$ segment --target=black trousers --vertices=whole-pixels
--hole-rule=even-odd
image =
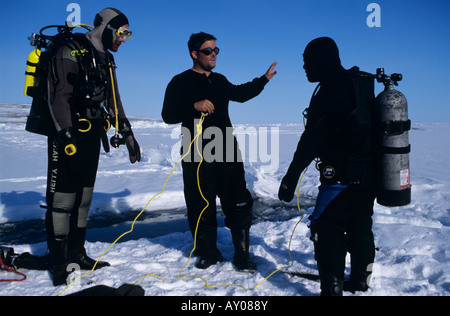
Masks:
[[[199,177],[201,190],[204,196],[208,200],[209,205],[203,213],[198,224],[197,241],[196,254],[201,255],[216,251],[217,233],[217,222],[216,197],[219,197],[223,212],[225,216],[225,223],[228,228],[233,229],[250,229],[252,221],[252,212],[253,200],[250,193],[246,187],[244,167],[243,162],[203,162],[200,167]],[[188,221],[193,238],[196,230],[200,214],[207,204],[200,194],[198,186],[197,176],[198,162],[183,162],[184,194],[188,212]]]
[[[100,150],[100,139],[99,128],[93,124],[92,128],[89,132],[83,133],[76,133],[77,143],[77,151],[75,155],[71,156],[66,155],[62,147],[58,142],[57,138],[53,137],[48,137],[48,171],[46,197],[47,207],[46,224],[49,248],[51,252],[55,242],[64,240],[69,237],[71,245],[68,247],[75,248],[81,252],[84,248],[84,241],[88,214],[91,204],[98,165]]]
[[[372,230],[372,220],[374,200],[375,198],[373,187],[367,184],[350,185],[332,201],[317,220],[312,228],[312,233],[317,234],[315,242],[315,256],[317,261],[321,283],[322,291],[327,291],[329,283],[335,280],[344,281],[345,260],[347,251],[351,254],[351,274],[350,278],[364,276],[370,264],[374,263],[375,253],[374,237]]]

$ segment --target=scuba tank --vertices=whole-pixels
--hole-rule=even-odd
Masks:
[[[78,35],[72,32],[74,28],[66,25],[50,25],[41,29],[39,34],[32,33],[30,38],[30,45],[35,47],[28,57],[24,91],[24,95],[32,97],[30,112],[28,116],[25,129],[30,132],[42,135],[49,136],[55,135],[56,131],[49,109],[48,100],[49,102],[48,80],[57,80],[57,78],[53,78],[55,73],[54,64],[54,57],[59,47],[66,44]],[[46,35],[42,32],[51,28],[57,28],[57,35]],[[85,25],[79,25],[89,31],[92,27]]]
[[[28,56],[26,72],[25,73],[25,80],[24,95],[28,96],[32,96],[33,93],[32,90],[35,86],[36,81],[35,79],[36,73],[35,75],[37,64],[38,66],[39,59],[41,55],[41,51],[39,48],[35,48]]]
[[[378,127],[375,131],[375,142],[377,170],[377,202],[382,205],[387,206],[403,206],[409,204],[411,200],[411,188],[410,177],[409,154],[411,149],[408,132],[411,127],[411,122],[408,118],[408,105],[405,96],[400,92],[394,88],[402,78],[402,74],[393,74],[389,76],[385,75],[383,68],[378,68],[375,77],[377,81],[385,85],[385,89],[376,97],[375,104],[375,120]]]
[[[50,59],[47,52],[49,44],[49,41],[47,37],[41,34],[32,33],[29,38],[31,46],[35,47],[28,57],[27,64],[27,68],[25,74],[25,80],[24,95],[32,97],[32,102],[25,129],[28,131],[39,134],[49,136],[55,133],[51,120],[46,98],[47,92],[47,78],[49,67],[49,61]]]

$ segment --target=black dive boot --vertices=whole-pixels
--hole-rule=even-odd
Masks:
[[[321,296],[343,296],[344,279],[345,259],[345,252],[339,254],[342,256],[337,255],[339,252],[335,253],[334,256],[330,256],[330,251],[323,246],[329,246],[329,244],[325,245],[319,245],[319,243],[315,243],[315,251],[317,258],[317,266],[319,274],[320,280]],[[320,241],[320,234],[319,239]]]
[[[369,283],[371,276],[371,272],[359,272],[355,273],[352,271],[350,275],[350,277],[349,281],[345,281],[344,284],[344,288],[343,286],[344,291],[353,293],[353,295],[356,291],[360,291],[365,292],[369,289]]]
[[[52,267],[53,277],[53,285],[56,286],[67,284],[67,279],[69,275],[67,268],[69,263],[68,258],[68,253],[69,241],[68,236],[64,234],[60,235],[55,235],[53,222],[53,209],[48,209],[46,213],[45,220],[47,236],[47,243],[48,249],[50,253],[50,264],[48,264]]]
[[[81,270],[92,270],[95,265],[95,270],[110,266],[109,262],[95,260],[89,257],[87,254],[84,246],[86,233],[86,228],[73,228],[72,226],[69,236],[69,259],[71,263],[78,264]]]
[[[109,262],[103,261],[98,261],[91,258],[87,256],[85,249],[83,248],[84,249],[74,254],[71,254],[70,258],[71,262],[75,263],[79,265],[81,270],[92,270],[95,265],[95,270],[110,266]]]
[[[217,228],[214,226],[202,225],[198,227],[196,244],[197,244],[194,254],[199,257],[195,265],[198,269],[206,269],[213,265],[225,261],[217,247]],[[195,239],[195,235],[193,232],[193,236]]]
[[[67,237],[63,239],[54,239],[48,242],[49,250],[50,248],[51,263],[53,267],[53,285],[56,286],[67,284],[67,279],[70,273],[67,271],[68,263],[68,239]]]
[[[231,229],[232,238],[235,249],[234,262],[233,262],[239,271],[246,271],[252,273],[256,271],[256,265],[250,260],[249,247],[250,240],[249,239],[249,229]]]
[[[216,247],[215,249],[207,252],[203,252],[199,254],[199,258],[195,265],[198,269],[206,269],[210,267],[211,266],[224,261],[224,259],[220,252]]]
[[[343,280],[330,275],[326,275],[328,276],[321,276],[321,296],[343,296]]]
[[[373,264],[375,260],[375,246],[373,242],[373,236],[372,232],[366,233],[366,238],[363,238],[364,243],[360,242],[358,243],[354,242],[350,244],[349,251],[351,255],[351,269],[350,276],[349,280],[344,282],[344,291],[355,293],[356,291],[360,291],[365,292],[369,289],[371,276],[372,276],[372,270]]]

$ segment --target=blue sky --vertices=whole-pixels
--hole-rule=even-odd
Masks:
[[[92,24],[96,13],[106,7],[116,7],[127,15],[134,38],[123,45],[115,56],[118,67],[119,90],[128,115],[159,118],[166,86],[172,77],[193,66],[187,50],[187,40],[192,33],[203,31],[213,34],[218,38],[217,44],[221,49],[215,71],[223,74],[234,84],[244,83],[264,74],[273,61],[278,61],[278,74],[266,87],[260,96],[244,104],[231,103],[230,115],[234,123],[300,123],[302,110],[307,107],[315,85],[307,81],[303,70],[302,52],[310,40],[322,36],[332,37],[339,46],[343,67],[348,68],[356,65],[365,71],[375,73],[376,69],[384,66],[386,73],[402,73],[404,78],[398,88],[408,98],[410,118],[415,122],[450,122],[450,1],[446,0],[280,0],[212,0],[79,1],[43,0],[37,1],[14,0],[1,3],[0,20],[5,27],[0,52],[0,102],[31,102],[31,98],[23,96],[24,75],[27,57],[32,48],[26,38],[33,32],[38,32],[43,26],[63,23],[71,13],[65,10],[72,1],[81,5],[81,23]],[[369,27],[366,22],[368,15],[367,6],[373,2],[380,6],[381,27]],[[382,90],[382,84],[377,84],[377,93]]]

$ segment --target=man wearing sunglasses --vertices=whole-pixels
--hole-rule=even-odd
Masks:
[[[213,72],[220,51],[216,44],[216,37],[202,32],[191,36],[188,43],[189,52],[193,62],[192,68],[174,77],[167,87],[162,112],[163,120],[169,124],[182,123],[183,143],[183,153],[187,151],[192,140],[197,133],[196,125],[202,114],[207,114],[202,125],[204,132],[211,128],[221,132],[222,141],[217,134],[214,139],[216,159],[204,157],[197,181],[197,171],[200,160],[196,156],[196,148],[192,148],[191,155],[187,155],[182,162],[183,170],[184,192],[188,213],[188,220],[193,237],[198,226],[195,255],[199,257],[195,267],[203,269],[222,261],[223,257],[217,247],[216,197],[220,198],[221,207],[225,216],[225,225],[230,228],[235,250],[234,263],[238,270],[254,271],[256,268],[249,255],[249,231],[252,221],[252,213],[253,199],[246,187],[244,167],[236,139],[232,134],[232,126],[228,111],[229,101],[245,102],[259,95],[267,84],[276,74],[275,68],[276,63],[272,64],[267,72],[262,76],[242,85],[233,85],[223,75]],[[198,184],[209,205],[199,220],[200,215],[206,204],[199,191]],[[211,143],[211,139],[201,136],[203,149]],[[222,153],[217,152],[222,144]]]
[[[94,22],[95,28],[75,41],[65,44],[58,49],[51,68],[48,86],[48,103],[51,114],[54,132],[48,138],[48,155],[49,159],[46,201],[47,205],[46,221],[47,239],[53,266],[53,282],[55,286],[66,283],[68,264],[75,263],[83,270],[91,270],[94,266],[98,269],[110,265],[106,262],[97,262],[88,256],[84,247],[88,214],[92,200],[100,152],[101,139],[106,151],[110,151],[105,129],[117,119],[116,128],[128,150],[131,163],[140,162],[140,151],[125,113],[118,91],[114,60],[110,51],[117,52],[120,46],[132,34],[128,29],[128,19],[121,11],[111,8],[106,8],[96,15]],[[108,114],[113,119],[107,120]]]

